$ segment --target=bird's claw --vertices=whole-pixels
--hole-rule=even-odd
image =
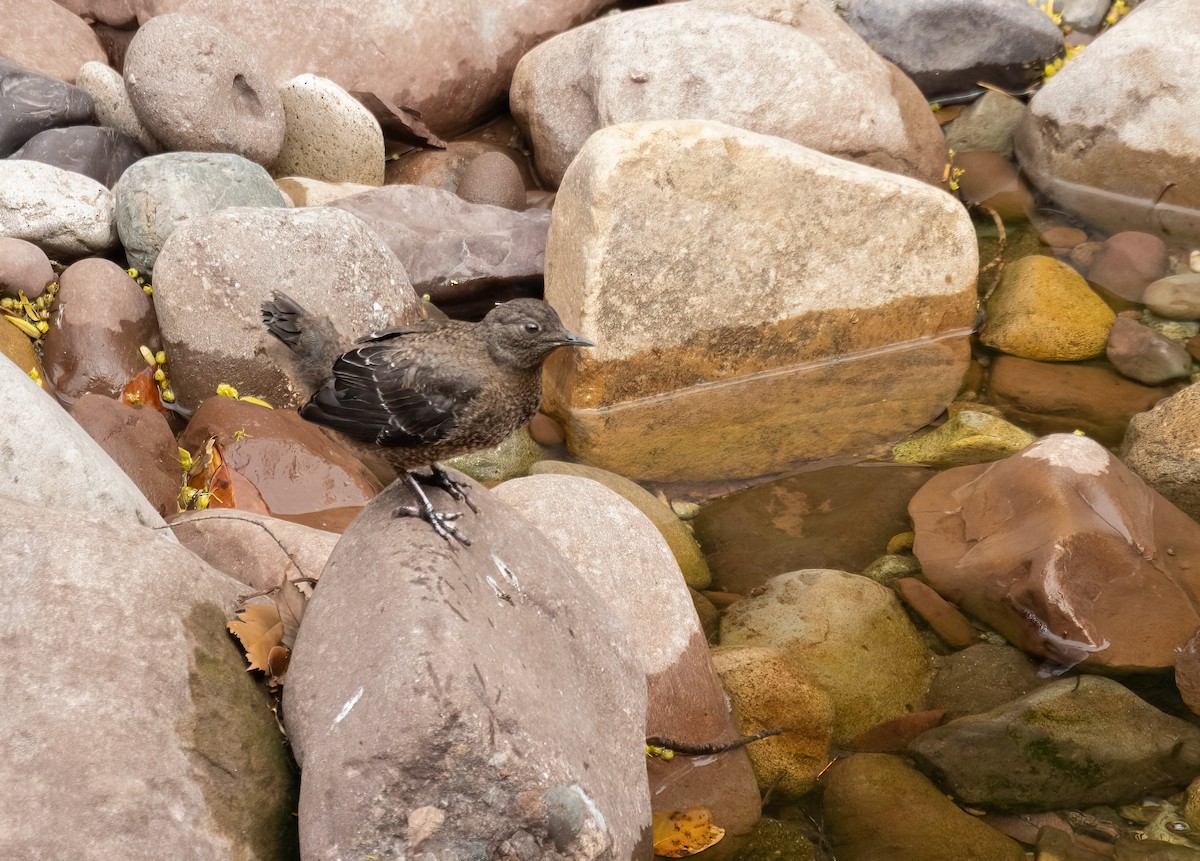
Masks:
[[[466,485],[452,478],[444,468],[435,463],[430,466],[430,476],[418,475],[414,476],[420,483],[441,488],[454,499],[465,503],[476,515],[481,512],[468,494]]]
[[[418,503],[400,506],[394,512],[394,516],[409,516],[421,519],[430,524],[436,533],[453,546],[453,540],[466,547],[470,547],[471,541],[457,527],[453,522],[461,517],[461,512],[444,512],[436,509],[422,489],[417,477],[410,473],[404,473],[407,482],[417,498]]]

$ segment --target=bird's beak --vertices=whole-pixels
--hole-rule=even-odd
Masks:
[[[580,347],[592,347],[596,346],[594,342],[569,331],[566,336],[559,344],[563,346]]]

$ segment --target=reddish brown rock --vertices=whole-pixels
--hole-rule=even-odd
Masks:
[[[317,71],[349,91],[373,92],[397,105],[418,110],[424,123],[443,138],[468,130],[502,105],[516,64],[529,49],[553,35],[581,23],[611,3],[607,0],[577,0],[539,4],[512,0],[410,0],[397,8],[371,0],[285,0],[281,2],[248,4],[239,0],[135,0],[141,19],[167,12],[183,12],[210,17],[230,33],[237,33],[262,60],[275,81],[284,81],[306,72]]]
[[[1132,417],[1148,409],[1172,392],[1170,388],[1147,387],[1126,379],[1102,366],[1055,364],[1003,356],[996,359],[992,365],[987,400],[1000,408],[1008,419],[1039,434],[1080,430],[1107,445],[1119,444]]]
[[[5,22],[0,29],[0,55],[20,65],[72,84],[81,65],[90,61],[106,61],[106,54],[99,41],[88,26],[79,16],[53,0],[0,0],[0,21]]]
[[[1027,217],[1034,207],[1031,194],[1020,178],[1016,166],[1007,158],[997,153],[981,151],[955,153],[953,165],[964,171],[960,179],[959,196],[969,204],[981,204],[995,210],[1003,219],[1018,219]]]
[[[1104,242],[1088,270],[1088,279],[1111,293],[1133,302],[1141,302],[1146,288],[1150,283],[1164,276],[1167,268],[1167,250],[1163,240],[1150,234],[1133,231],[1115,233]]]
[[[323,514],[344,526],[343,509],[361,507],[381,489],[380,481],[360,462],[348,448],[290,410],[274,410],[226,397],[215,396],[203,401],[179,439],[179,445],[198,457],[210,437],[215,437],[225,464],[231,472],[231,498],[211,503],[211,507],[233,507],[300,521],[321,528]]]
[[[896,581],[896,589],[907,605],[928,624],[942,640],[952,647],[961,648],[968,646],[978,638],[977,630],[962,613],[921,580],[909,577]]]
[[[931,479],[914,497],[909,509],[916,529],[914,548],[926,580],[943,596],[990,625],[1027,652],[1063,666],[1082,665],[1118,671],[1147,671],[1173,666],[1175,650],[1188,641],[1200,625],[1200,526],[1152,489],[1093,439],[1060,433],[1040,440],[1021,452],[997,463],[952,469]]]
[[[470,161],[460,176],[457,192],[460,197],[471,203],[491,205],[520,211],[525,208],[525,186],[519,169],[512,159],[496,150],[482,153]]]
[[[125,384],[148,367],[138,348],[144,345],[157,352],[162,345],[152,301],[127,272],[111,261],[99,258],[87,258],[72,265],[63,272],[49,331],[44,340],[42,356],[48,383],[62,402],[68,406],[85,393],[94,393],[113,398],[120,396]]]
[[[1122,316],[1117,318],[1110,332],[1106,348],[1106,357],[1122,374],[1144,384],[1155,385],[1187,377],[1192,370],[1192,360],[1186,349],[1178,342],[1165,337],[1150,327],[1128,317]]]
[[[1200,633],[1190,639],[1179,649],[1174,666],[1174,676],[1176,685],[1184,701],[1194,713],[1200,714]]]
[[[1053,249],[1056,254],[1066,254],[1079,245],[1087,241],[1087,236],[1086,232],[1077,228],[1065,226],[1056,226],[1043,231],[1040,237],[1042,241]]]
[[[27,298],[35,299],[42,295],[46,286],[54,280],[54,273],[47,255],[38,246],[24,240],[10,237],[0,237],[0,294],[15,299],[22,291]]]
[[[70,414],[128,476],[162,516],[175,515],[182,476],[173,432],[162,413],[149,406],[131,406],[109,397],[96,394],[84,394],[71,407]]]
[[[385,170],[385,184],[415,184],[441,188],[448,191],[456,191],[463,173],[473,160],[487,153],[494,153],[510,160],[520,170],[523,186],[533,189],[537,184],[532,175],[527,158],[514,148],[500,143],[460,139],[448,143],[446,149],[422,149],[409,152],[388,163]]]

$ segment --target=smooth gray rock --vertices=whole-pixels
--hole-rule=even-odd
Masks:
[[[1098,675],[1061,679],[988,713],[961,718],[922,734],[908,748],[938,778],[940,785],[962,803],[1000,810],[1044,810],[1135,802],[1155,791],[1187,784],[1200,773],[1200,728],[1162,713],[1120,684]]]
[[[1146,287],[1141,300],[1150,311],[1157,315],[1168,319],[1193,321],[1200,320],[1200,273],[1189,273],[1165,277],[1153,282]]]
[[[286,207],[286,201],[265,169],[254,162],[232,153],[179,152],[162,154],[141,160],[125,173],[115,188],[117,229],[131,265],[149,274],[165,241],[175,229],[196,218],[230,207]]]
[[[947,146],[959,153],[985,151],[1011,157],[1016,130],[1028,109],[1022,101],[995,91],[987,91],[946,127]]]
[[[94,107],[91,97],[82,90],[56,79],[22,67],[0,57],[0,158],[7,157],[37,133],[49,128],[84,123],[92,119]]]
[[[1062,24],[1077,30],[1088,32],[1093,32],[1099,29],[1112,5],[1112,0],[1065,0],[1062,4]]]
[[[21,159],[2,159],[0,163],[0,234],[29,241],[38,246],[50,256],[59,258],[78,257],[104,251],[117,243],[113,195],[105,186],[89,177],[36,161]]]
[[[546,240],[550,222],[550,211],[540,209],[518,212],[497,206],[470,203],[447,190],[417,185],[390,185],[336,200],[330,206],[353,213],[375,231],[401,261],[417,294],[428,294],[433,302],[458,302],[475,296],[490,287],[518,283],[540,283],[543,275]]]
[[[133,138],[113,129],[97,126],[73,126],[64,128],[50,129],[39,133],[28,141],[9,158],[37,161],[87,176],[111,189],[128,167],[147,155]]]
[[[419,851],[440,858],[496,858],[499,845],[532,835],[539,854],[556,850],[563,859],[650,859],[650,812],[643,747],[646,713],[645,682],[627,633],[603,601],[527,520],[476,483],[455,472],[468,487],[480,515],[434,491],[437,504],[464,511],[458,526],[474,543],[452,548],[425,522],[392,514],[411,497],[400,481],[372,500],[348,528],[330,558],[297,636],[284,695],[287,729],[303,775],[299,813],[303,858],[342,858],[348,846],[364,854],[416,857],[414,822],[437,811],[440,828],[422,830]]]
[[[273,861],[296,857],[285,836],[294,810],[294,777],[266,692],[245,670],[245,660],[224,629],[243,586],[214,570],[172,539],[169,532],[133,524],[95,498],[89,511],[54,503],[40,508],[0,496],[0,513],[6,527],[0,537],[0,586],[7,602],[0,632],[0,686],[8,700],[0,715],[0,779],[6,788],[0,795],[0,856],[5,858],[118,859],[150,861],[168,856],[199,861]],[[90,495],[81,463],[69,490],[82,498]],[[48,532],[47,524],[62,523],[67,514],[70,527]]]

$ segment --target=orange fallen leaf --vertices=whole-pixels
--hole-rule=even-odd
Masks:
[[[249,604],[238,615],[238,619],[228,622],[227,627],[230,632],[237,636],[250,662],[249,669],[256,669],[265,672],[270,672],[270,659],[272,649],[280,645],[284,630],[284,625],[277,606],[273,604]]]
[[[694,855],[715,844],[723,838],[726,831],[712,823],[711,813],[707,808],[695,807],[686,810],[655,813],[653,817],[653,848],[656,856],[678,858]]]

